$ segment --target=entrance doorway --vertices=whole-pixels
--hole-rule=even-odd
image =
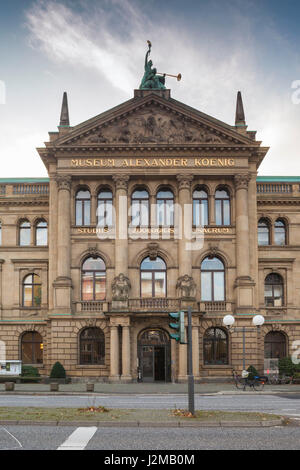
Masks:
[[[140,336],[138,340],[139,375],[139,379],[144,382],[157,382],[155,381],[167,382],[171,381],[171,363],[170,344],[170,340],[166,332],[160,329],[146,329]]]

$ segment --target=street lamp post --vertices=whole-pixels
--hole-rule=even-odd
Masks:
[[[242,327],[234,327],[234,331],[242,331],[243,335],[243,370],[245,370],[245,358],[246,354],[245,333],[248,331],[253,331],[253,328],[248,328],[244,326]],[[265,320],[263,316],[261,315],[255,315],[252,320],[252,323],[254,327],[259,328],[263,325]],[[235,318],[231,315],[226,315],[223,319],[223,323],[228,329],[232,328],[235,322]]]

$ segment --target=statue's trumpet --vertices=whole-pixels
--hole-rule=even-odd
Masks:
[[[157,74],[162,75],[164,75],[177,78],[177,81],[180,81],[182,77],[182,75],[180,73],[177,75],[170,74],[157,72]]]

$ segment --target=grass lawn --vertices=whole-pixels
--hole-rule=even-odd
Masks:
[[[262,413],[244,412],[206,411],[201,411],[197,410],[194,417],[190,417],[188,412],[183,410],[160,410],[138,409],[106,409],[101,407],[90,410],[87,408],[47,408],[25,407],[0,407],[0,420],[12,420],[51,421],[86,421],[97,422],[101,421],[122,422],[126,421],[137,422],[176,422],[180,421],[184,422],[189,421],[217,422],[224,421],[269,421],[275,419],[280,419],[281,416]]]

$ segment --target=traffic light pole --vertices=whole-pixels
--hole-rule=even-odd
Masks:
[[[192,344],[192,311],[191,307],[188,307],[188,339],[187,343],[188,349],[188,398],[189,412],[193,414],[193,416],[195,411],[194,400],[194,382],[193,367]]]

